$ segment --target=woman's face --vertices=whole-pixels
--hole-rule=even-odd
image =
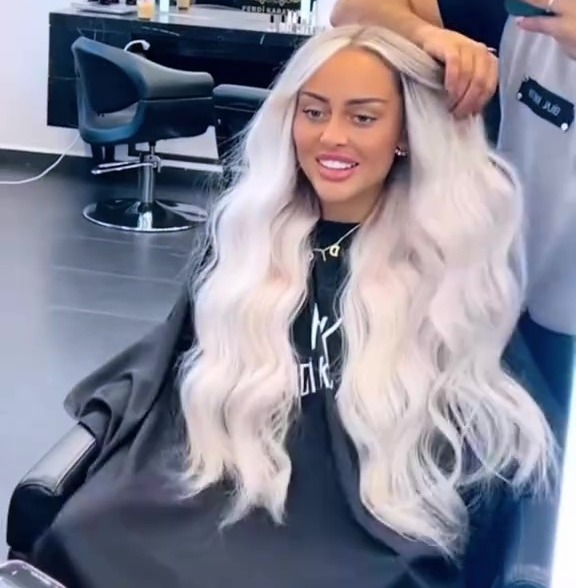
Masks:
[[[396,148],[403,145],[403,104],[397,81],[393,73],[378,56],[361,49],[349,48],[337,53],[319,69],[300,91],[293,126],[293,136],[298,162],[314,188],[321,205],[323,218],[343,222],[360,222],[369,214],[382,191],[382,186],[394,162]]]

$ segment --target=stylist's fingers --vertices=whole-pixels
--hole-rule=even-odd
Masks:
[[[429,27],[425,31],[421,45],[423,50],[438,61],[445,65],[445,88],[449,98],[451,109],[456,116],[463,117],[480,113],[493,95],[498,83],[498,61],[495,55],[484,45],[455,32],[435,27]]]
[[[462,67],[460,51],[458,46],[448,48],[439,54],[434,56],[444,63],[445,67],[445,88],[449,95],[452,103],[458,102],[457,101],[456,97],[462,73]]]
[[[465,97],[471,84],[473,83],[476,72],[475,59],[474,53],[465,46],[461,46],[459,50],[459,61],[460,61],[458,78],[450,86],[449,92],[450,98],[450,106],[452,110],[457,109],[460,105]]]
[[[485,106],[495,93],[498,85],[499,70],[497,57],[485,48],[482,50],[473,51],[473,60],[472,73],[469,77],[468,85],[462,95],[458,97],[457,101],[453,108],[453,114],[458,118],[466,117],[471,114],[476,114],[482,111]]]

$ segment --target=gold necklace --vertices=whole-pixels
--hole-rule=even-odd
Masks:
[[[359,223],[346,233],[334,243],[324,248],[313,248],[311,254],[311,259],[315,258],[314,257],[314,253],[320,253],[324,262],[327,261],[327,255],[333,258],[338,258],[340,254],[342,241],[356,231],[360,227]]]

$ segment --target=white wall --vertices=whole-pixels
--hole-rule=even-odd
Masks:
[[[0,149],[8,149],[55,153],[61,153],[74,141],[76,134],[75,130],[48,127],[46,123],[49,33],[49,11],[68,6],[66,0],[0,0]],[[159,149],[194,156],[217,157],[214,134],[211,129],[204,137],[170,142],[171,146],[159,144]],[[89,150],[82,142],[78,142],[71,153],[88,156]]]

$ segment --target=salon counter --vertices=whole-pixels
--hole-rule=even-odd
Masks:
[[[299,33],[273,31],[267,15],[215,7],[204,7],[192,6],[189,12],[179,13],[175,9],[168,15],[158,15],[151,21],[140,20],[135,16],[119,16],[95,13],[79,12],[71,8],[50,12],[50,38],[47,123],[52,126],[73,128],[77,126],[76,89],[76,78],[71,46],[79,36],[85,36],[121,48],[131,41],[142,38],[151,44],[146,54],[149,59],[170,67],[191,71],[208,71],[214,78],[216,84],[228,83],[262,87],[268,87],[287,60],[308,35]]]

